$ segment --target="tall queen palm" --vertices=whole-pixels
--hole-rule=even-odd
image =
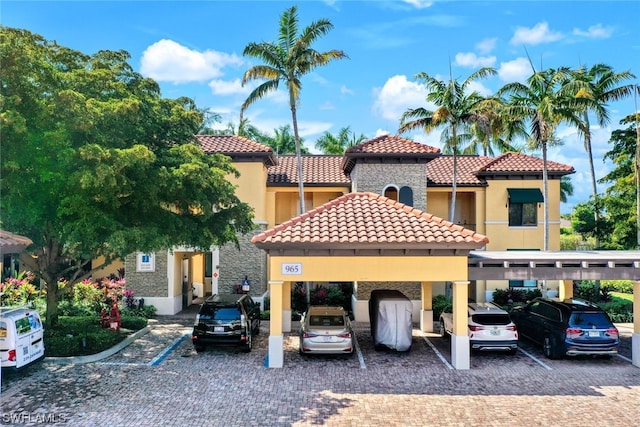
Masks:
[[[453,153],[453,173],[452,196],[449,214],[449,221],[453,222],[455,215],[457,180],[457,156],[460,150],[463,135],[469,135],[470,125],[478,120],[478,115],[484,113],[487,100],[476,91],[471,92],[467,89],[475,80],[497,74],[494,68],[486,67],[478,70],[470,75],[462,82],[455,80],[451,77],[448,82],[442,81],[424,72],[417,74],[415,79],[423,81],[428,90],[426,100],[434,103],[437,107],[434,112],[422,107],[407,110],[401,115],[399,133],[403,133],[417,129],[422,129],[426,132],[430,132],[436,128],[443,127],[442,139],[444,143],[444,151]]]
[[[248,43],[242,54],[263,60],[264,64],[252,66],[244,74],[242,81],[243,86],[248,82],[255,79],[264,80],[249,95],[241,107],[241,119],[244,112],[249,106],[269,93],[278,89],[280,83],[285,84],[288,92],[295,140],[298,175],[300,206],[300,213],[305,213],[304,198],[303,169],[301,157],[300,141],[297,118],[297,106],[302,86],[301,78],[316,68],[327,64],[331,61],[348,57],[342,50],[331,50],[324,52],[319,52],[312,48],[312,44],[318,39],[333,29],[333,25],[328,19],[321,19],[313,22],[299,32],[299,21],[296,6],[292,6],[281,15],[279,26],[278,38],[276,42]]]

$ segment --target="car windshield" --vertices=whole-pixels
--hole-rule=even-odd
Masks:
[[[472,322],[483,325],[506,325],[511,322],[510,318],[508,314],[492,313],[487,314],[476,314],[472,315]]]
[[[343,316],[337,315],[311,315],[309,319],[309,325],[318,327],[319,326],[336,326],[343,327],[345,324]]]
[[[235,308],[217,308],[215,309],[205,309],[201,311],[200,316],[200,320],[210,320],[227,321],[236,320],[240,319],[240,312]]]
[[[594,328],[610,328],[611,324],[605,314],[601,312],[581,312],[577,313],[572,314],[569,322],[571,326],[575,327],[591,329]]]

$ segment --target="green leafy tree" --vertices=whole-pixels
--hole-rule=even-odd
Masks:
[[[595,225],[598,226],[600,214],[600,206],[593,159],[589,113],[593,113],[599,125],[604,127],[610,123],[608,105],[613,101],[621,100],[633,94],[637,87],[633,84],[621,85],[623,81],[635,78],[635,75],[628,71],[617,73],[611,66],[604,64],[596,64],[590,68],[582,67],[573,72],[573,79],[586,83],[586,87],[578,87],[578,91],[575,96],[588,98],[593,101],[583,113],[584,129],[583,135],[585,148],[589,161],[594,209]],[[596,229],[595,235],[599,234]],[[598,241],[596,236],[597,245]]]
[[[516,82],[507,84],[498,91],[497,95],[509,97],[503,112],[509,120],[528,122],[528,141],[532,150],[541,150],[543,159],[544,223],[544,250],[548,250],[549,244],[549,217],[547,155],[548,145],[557,145],[562,142],[556,137],[555,131],[562,122],[575,127],[580,131],[584,131],[584,126],[581,120],[581,114],[590,102],[589,98],[578,98],[573,95],[577,93],[575,81],[570,80],[571,70],[567,68],[549,69],[541,71],[535,71],[532,63],[533,74],[527,79],[526,83]]]
[[[563,176],[562,178],[561,176],[560,187],[560,201],[564,203],[566,203],[568,199],[568,195],[569,196],[573,195],[574,191],[574,188],[570,177],[568,176]]]
[[[469,91],[469,86],[478,79],[488,77],[497,73],[493,68],[485,67],[474,72],[462,82],[452,78],[447,82],[442,81],[426,73],[422,72],[416,75],[416,79],[422,81],[428,89],[426,100],[434,103],[438,107],[434,112],[422,107],[407,110],[402,114],[398,133],[403,133],[421,128],[428,133],[437,128],[443,127],[442,140],[444,144],[444,151],[453,154],[453,172],[452,195],[449,213],[449,221],[454,222],[455,212],[457,181],[457,157],[463,143],[462,139],[470,134],[469,130],[471,123],[478,120],[477,115],[486,110],[486,99],[476,91]]]
[[[367,138],[361,133],[358,137],[348,126],[340,129],[338,133],[334,135],[327,131],[322,134],[317,140],[314,146],[325,154],[330,154],[339,155],[344,154],[347,149],[359,144]]]
[[[627,250],[638,248],[637,237],[638,230],[637,221],[637,191],[634,167],[636,160],[638,145],[637,125],[631,117],[619,123],[628,124],[627,128],[614,130],[609,140],[613,145],[611,150],[605,154],[604,159],[609,159],[614,163],[614,168],[602,178],[601,182],[610,184],[601,200],[605,213],[606,222],[610,228],[610,232],[603,234],[602,246],[608,249]]]
[[[58,301],[63,291],[57,283],[68,283],[67,289],[115,260],[137,251],[149,252],[181,245],[207,250],[212,246],[237,240],[236,233],[253,229],[251,208],[236,197],[233,186],[226,177],[237,173],[226,156],[206,155],[193,139],[203,121],[203,115],[189,98],[162,99],[157,83],[136,73],[128,63],[129,55],[123,51],[101,51],[90,56],[64,47],[24,30],[0,27],[0,60],[2,67],[0,78],[0,124],[2,128],[1,193],[2,227],[29,237],[34,242],[26,259],[28,266],[47,287],[47,324],[52,327],[58,320]],[[86,270],[87,261],[103,259],[103,263]]]
[[[292,6],[281,14],[277,42],[248,43],[242,54],[263,60],[264,64],[253,66],[246,71],[242,80],[243,85],[252,80],[258,79],[265,80],[251,92],[241,107],[241,121],[243,113],[249,106],[269,93],[278,89],[281,83],[285,85],[288,93],[295,139],[299,184],[300,211],[305,213],[304,200],[304,190],[301,154],[301,143],[298,129],[297,108],[302,87],[302,77],[317,68],[337,59],[348,58],[342,50],[330,50],[323,52],[319,52],[312,47],[317,40],[333,29],[333,25],[328,19],[322,19],[315,21],[300,31],[298,15],[296,6]]]

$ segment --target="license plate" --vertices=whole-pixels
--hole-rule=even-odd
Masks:
[[[323,338],[324,342],[331,342],[333,339],[333,337],[331,336],[324,336]]]
[[[500,330],[498,329],[492,329],[491,331],[490,329],[490,334],[496,336],[500,335]]]
[[[224,332],[224,327],[222,326],[214,326],[214,332]]]
[[[599,337],[600,335],[601,334],[597,331],[589,331],[588,336],[591,337]]]

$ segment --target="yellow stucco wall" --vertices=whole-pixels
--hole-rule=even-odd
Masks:
[[[298,215],[299,207],[299,190],[297,186],[294,187],[267,187],[267,211],[269,212],[266,218],[268,222],[268,227],[273,227],[289,220]],[[305,209],[308,211],[322,205],[343,195],[349,192],[349,189],[345,187],[305,187]]]
[[[436,281],[468,280],[468,266],[466,256],[392,257],[376,256],[369,257],[363,256],[357,257],[357,262],[354,257],[332,256],[333,257],[302,256],[296,257],[290,256],[282,257],[271,256],[269,260],[270,280],[295,281]],[[291,266],[289,272],[295,274],[282,274],[287,265]]]
[[[240,174],[240,178],[228,177],[229,181],[237,186],[236,191],[236,195],[244,202],[249,204],[254,210],[254,219],[257,221],[267,221],[267,189],[265,185],[267,178],[267,169],[262,162],[235,162],[234,165]]]
[[[508,227],[508,194],[507,189],[512,188],[526,189],[531,188],[538,188],[544,194],[542,180],[492,180],[486,192],[486,234],[490,237],[490,242],[487,246],[486,250],[504,250],[517,248],[522,249],[542,249],[544,245],[544,203],[538,203],[537,217],[538,225],[534,227]],[[560,180],[549,180],[549,250],[560,250]]]

